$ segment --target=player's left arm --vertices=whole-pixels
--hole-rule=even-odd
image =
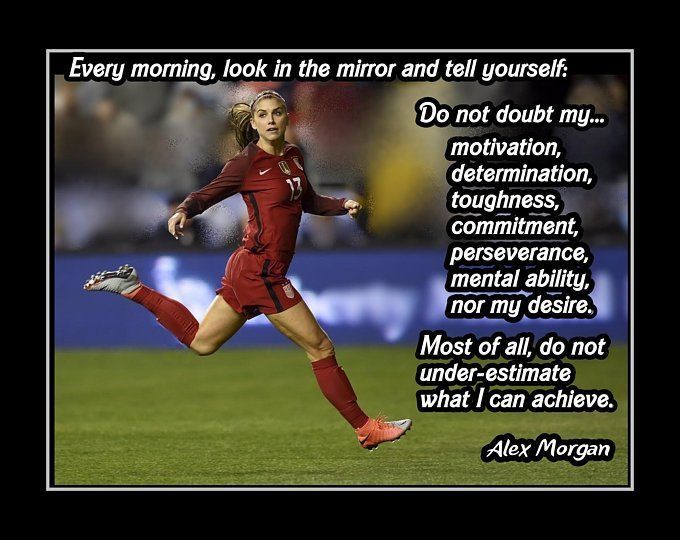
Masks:
[[[302,197],[302,208],[304,212],[316,215],[331,216],[343,215],[348,213],[354,219],[358,213],[362,209],[362,205],[356,201],[346,198],[338,198],[317,194],[308,178],[307,187]]]

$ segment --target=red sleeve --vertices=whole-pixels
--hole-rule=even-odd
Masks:
[[[332,216],[347,214],[348,210],[343,207],[347,198],[336,198],[317,194],[308,179],[306,192],[302,200],[302,207],[304,212],[317,215]]]
[[[176,212],[182,212],[186,214],[189,219],[203,212],[215,204],[227,198],[236,193],[240,190],[249,167],[250,161],[245,155],[238,155],[227,162],[224,166],[221,172],[214,180],[204,187],[188,195],[184,201],[177,207]]]
[[[309,179],[307,179],[307,189],[302,198],[302,208],[304,212],[316,215],[331,216],[348,214],[348,210],[343,207],[347,199],[320,195],[316,193]],[[304,161],[300,153],[299,158],[304,166]]]

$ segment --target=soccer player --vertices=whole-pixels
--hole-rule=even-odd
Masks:
[[[305,175],[303,156],[298,147],[285,141],[285,134],[289,119],[284,98],[270,89],[259,93],[250,104],[239,103],[230,108],[229,119],[236,131],[236,139],[242,151],[226,163],[221,172],[210,184],[188,195],[168,221],[168,232],[177,239],[182,235],[186,221],[228,197],[240,192],[246,204],[249,217],[242,243],[229,259],[216,296],[200,324],[184,305],[163,295],[141,283],[134,268],[126,265],[115,271],[104,271],[92,276],[84,285],[85,290],[117,293],[145,307],[182,343],[199,355],[210,355],[234,335],[248,319],[263,313],[276,328],[306,352],[322,393],[354,429],[362,447],[373,451],[382,442],[397,441],[411,426],[411,419],[387,422],[385,417],[370,418],[361,409],[349,380],[342,367],[337,363],[333,344],[286,275],[292,259],[302,212],[325,216],[348,215],[355,217],[362,207],[358,202],[343,198],[339,199],[317,194]]]

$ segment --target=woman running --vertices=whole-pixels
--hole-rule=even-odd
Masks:
[[[92,276],[84,285],[85,290],[117,293],[145,307],[155,315],[158,321],[182,343],[200,356],[212,354],[234,335],[248,319],[264,314],[277,329],[303,349],[309,359],[322,393],[354,429],[362,448],[373,450],[382,442],[397,441],[411,426],[411,419],[387,422],[385,417],[369,418],[359,406],[355,393],[342,367],[337,363],[333,344],[286,275],[293,256],[302,212],[327,216],[348,214],[354,218],[362,208],[357,201],[318,195],[304,173],[304,161],[299,148],[284,139],[289,120],[285,100],[277,92],[266,90],[258,94],[250,104],[239,103],[230,108],[229,119],[236,132],[236,139],[242,151],[226,163],[221,172],[210,184],[188,195],[168,221],[168,232],[177,239],[182,235],[186,221],[228,197],[240,192],[248,210],[248,220],[242,244],[230,257],[219,289],[203,320],[199,323],[184,305],[163,295],[141,283],[134,268],[125,264],[116,271],[104,271]]]

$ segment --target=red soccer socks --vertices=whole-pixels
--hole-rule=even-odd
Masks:
[[[141,287],[129,295],[127,297],[148,309],[155,315],[159,323],[173,334],[180,342],[189,347],[197,333],[199,326],[198,322],[187,308],[181,303],[169,298],[154,290],[142,284]]]
[[[369,418],[361,409],[356,402],[357,398],[349,381],[342,367],[338,365],[334,354],[326,358],[311,363],[315,375],[321,391],[328,400],[355,429],[360,427],[367,423]]]

